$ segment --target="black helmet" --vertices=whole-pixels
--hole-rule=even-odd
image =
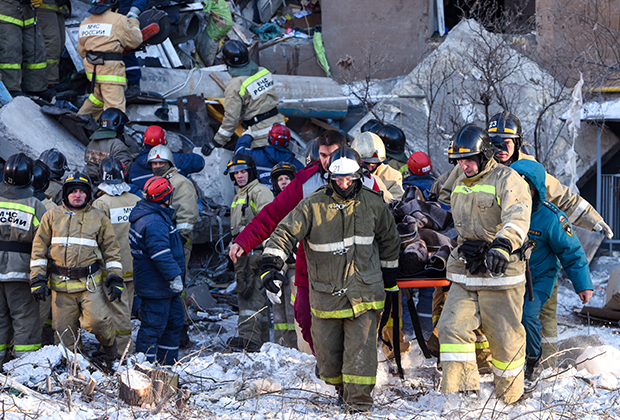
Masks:
[[[472,124],[465,124],[459,131],[451,141],[448,152],[448,156],[451,161],[458,159],[466,158],[480,155],[480,169],[484,168],[485,164],[494,156],[495,149],[487,132],[483,129]]]
[[[109,156],[102,160],[99,166],[99,178],[100,182],[108,184],[119,184],[125,181],[125,168],[122,162],[117,158],[113,156]]]
[[[229,175],[231,180],[236,184],[234,173],[243,170],[247,170],[249,175],[248,183],[258,178],[258,175],[256,165],[252,157],[246,154],[240,153],[234,155],[227,165],[223,175]]]
[[[29,187],[32,183],[34,164],[33,160],[23,153],[19,153],[9,157],[5,164],[4,175],[4,181],[5,183],[15,187]]]
[[[368,131],[372,133],[377,134],[379,130],[383,127],[383,125],[379,120],[375,119],[370,119],[362,125],[361,129],[360,127],[360,132],[366,132]]]
[[[307,148],[305,153],[306,157],[305,161],[306,165],[310,164],[310,163],[318,160],[319,159],[319,155],[317,143],[317,139],[313,139],[310,143]]]
[[[33,176],[33,181],[32,183],[35,193],[44,192],[48,188],[50,181],[51,172],[48,166],[44,162],[40,160],[36,160],[34,163]]]
[[[104,110],[99,119],[99,128],[105,128],[116,131],[118,133],[124,133],[124,125],[130,120],[125,113],[119,109],[115,108],[109,108]]]
[[[295,174],[297,171],[296,167],[290,163],[286,162],[280,162],[272,168],[270,176],[271,180],[272,187],[276,196],[282,191],[278,184],[278,180],[279,176],[283,175],[287,175],[291,181],[295,178]]]
[[[391,124],[387,124],[377,131],[377,135],[382,139],[387,153],[393,155],[399,155],[404,154],[406,140],[404,132],[399,128]],[[406,156],[403,155],[404,160],[406,161]],[[396,156],[392,157],[397,158]]]
[[[498,135],[504,139],[508,138],[513,140],[515,147],[515,151],[518,151],[522,145],[522,125],[520,119],[515,115],[507,111],[504,111],[493,116],[489,122],[487,131],[491,137]]]
[[[91,198],[92,188],[92,184],[89,176],[84,172],[76,171],[67,177],[63,185],[62,192],[63,201],[65,205],[70,206],[68,199],[68,195],[76,189],[81,189],[86,192],[87,198],[85,204],[89,202]]]
[[[51,174],[51,179],[60,179],[69,168],[67,165],[67,160],[65,156],[59,150],[55,148],[51,148],[44,151],[40,154],[39,160],[46,164],[50,170]]]
[[[229,40],[223,45],[222,50],[224,61],[227,66],[237,68],[246,66],[249,62],[249,54],[247,46],[243,42],[236,40]]]

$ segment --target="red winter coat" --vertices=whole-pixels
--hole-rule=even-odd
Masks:
[[[320,161],[315,161],[297,173],[289,185],[257,214],[252,220],[233,241],[242,247],[246,253],[258,246],[269,237],[279,223],[289,212],[293,210],[302,199],[315,191],[321,186],[326,184],[326,180],[322,177]],[[300,241],[297,251],[295,270],[295,286],[309,288],[306,258],[302,243]],[[379,188],[373,178],[373,189],[378,192]]]

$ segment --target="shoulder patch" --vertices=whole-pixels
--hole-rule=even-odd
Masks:
[[[566,220],[563,216],[562,218],[564,221],[563,225],[562,223],[562,228],[566,233],[568,236],[572,237],[573,235],[573,231],[571,226],[568,220]]]
[[[529,250],[530,254],[536,249],[537,245],[537,241],[532,238],[529,239],[531,246],[530,244]]]

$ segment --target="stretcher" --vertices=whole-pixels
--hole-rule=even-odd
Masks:
[[[425,276],[428,272],[422,272],[420,277],[415,276],[411,277],[401,277],[397,279],[397,283],[406,299],[416,338],[419,346],[424,355],[427,359],[432,357],[426,345],[422,331],[418,314],[409,288],[436,287],[450,286],[451,282],[445,278],[445,271],[441,273],[444,277],[437,278],[433,278]],[[404,377],[404,371],[402,365],[400,350],[400,316],[398,308],[400,298],[398,293],[391,293],[386,299],[384,312],[379,329],[379,338],[391,349],[393,348],[398,374],[402,380]],[[383,338],[382,331],[388,320],[391,314],[392,318],[393,330],[393,343],[386,342]]]

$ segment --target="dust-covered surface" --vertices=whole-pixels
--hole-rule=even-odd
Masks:
[[[562,282],[559,289],[558,317],[560,346],[566,343],[575,346],[594,344],[576,362],[583,362],[575,367],[560,363],[560,368],[545,370],[537,389],[519,403],[508,407],[495,398],[492,375],[481,376],[481,390],[477,396],[443,395],[438,392],[441,374],[436,370],[436,359],[425,360],[416,345],[402,358],[406,373],[404,382],[388,373],[388,366],[380,353],[376,387],[374,392],[375,404],[370,414],[350,415],[337,402],[335,390],[315,377],[315,360],[313,356],[270,343],[265,344],[259,353],[225,353],[225,340],[235,333],[236,317],[229,308],[213,309],[200,315],[189,332],[193,345],[183,352],[184,359],[171,369],[178,374],[181,388],[191,391],[187,405],[179,410],[172,397],[157,415],[155,404],[143,407],[130,407],[118,399],[118,386],[114,376],[118,363],[110,369],[92,364],[80,354],[75,355],[58,346],[48,346],[32,355],[5,364],[5,372],[10,379],[40,392],[36,395],[28,395],[8,384],[0,395],[5,419],[128,419],[143,418],[166,419],[335,419],[358,418],[395,419],[514,419],[543,419],[560,418],[605,419],[620,418],[618,376],[620,372],[620,330],[616,327],[589,325],[574,315],[573,310],[582,307],[570,284]],[[601,257],[592,264],[595,290],[591,306],[602,306],[609,272],[620,264],[620,258]],[[98,383],[90,398],[83,395],[84,386],[92,377]],[[149,366],[142,354],[128,356],[129,368],[138,363]],[[92,347],[94,337],[84,334],[85,348]],[[47,375],[51,376],[51,392],[47,393]],[[140,322],[134,320],[134,337]],[[127,367],[124,363],[117,372],[123,372]],[[71,398],[70,411],[66,402]]]

